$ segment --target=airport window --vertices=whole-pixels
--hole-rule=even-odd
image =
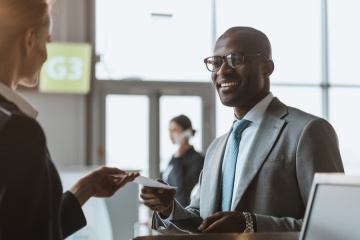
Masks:
[[[333,125],[338,134],[341,153],[346,174],[360,174],[360,155],[359,142],[360,128],[358,123],[360,120],[360,113],[358,109],[360,87],[360,80],[358,72],[360,61],[360,48],[359,44],[360,40],[360,32],[357,24],[360,20],[358,10],[360,7],[360,2],[355,0],[345,0],[341,1],[331,0],[327,0],[327,7],[328,31],[328,89],[329,93],[328,97],[329,101],[329,120]]]
[[[123,0],[96,0],[96,54],[100,57],[100,61],[96,64],[96,78],[100,80],[138,80],[169,81],[209,81],[209,75],[203,68],[203,58],[209,54],[212,48],[211,1],[205,0],[175,0],[171,1],[155,0],[133,0],[129,1]]]
[[[300,84],[319,84],[321,81],[321,0],[306,0],[298,1],[276,0],[269,1],[263,0],[254,0],[250,1],[242,0],[222,0],[217,2],[216,9],[216,34],[218,38],[225,30],[233,26],[249,26],[259,29],[267,35],[272,45],[273,59],[275,63],[275,69],[270,79],[272,83]]]
[[[108,165],[130,170],[139,170],[147,176],[149,160],[149,140],[148,136],[149,132],[149,115],[148,110],[149,101],[148,97],[143,95],[119,95],[109,94],[106,98],[106,157]]]
[[[360,8],[360,2],[356,0],[344,0],[340,1],[332,0],[328,0],[328,14],[329,56],[328,60],[329,62],[329,81],[331,84],[346,85],[355,85],[360,86],[360,81],[358,71],[360,63],[360,33],[358,25],[360,18],[358,12]]]

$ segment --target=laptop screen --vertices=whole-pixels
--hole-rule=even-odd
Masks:
[[[300,237],[301,240],[322,240],[320,239],[333,240],[344,239],[351,240],[360,239],[360,177],[349,177],[342,174],[317,174],[312,187],[302,230]]]

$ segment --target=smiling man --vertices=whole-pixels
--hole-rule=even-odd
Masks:
[[[174,191],[143,187],[141,195],[145,205],[155,211],[153,218],[153,228],[164,233],[180,233],[169,221],[173,219],[193,218],[200,216],[205,219],[198,229],[203,233],[294,231],[300,231],[314,172],[344,172],[338,145],[337,136],[332,126],[325,120],[284,104],[270,92],[270,76],[274,69],[270,42],[264,33],[249,27],[235,27],[229,29],[217,40],[214,50],[214,56],[204,59],[207,68],[212,74],[212,80],[222,103],[234,109],[234,123],[228,133],[214,140],[208,148],[197,194],[193,197],[190,205],[184,208],[173,199]]]

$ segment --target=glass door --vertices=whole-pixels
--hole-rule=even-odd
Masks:
[[[93,105],[92,124],[92,164],[104,164],[128,170],[140,170],[142,175],[157,178],[167,164],[175,150],[169,138],[168,125],[171,118],[181,114],[187,115],[191,120],[197,133],[191,142],[198,151],[205,152],[208,146],[215,137],[215,94],[212,84],[208,82],[185,83],[181,82],[119,81],[96,81]]]
[[[171,158],[177,149],[177,145],[172,144],[169,134],[169,123],[171,119],[181,114],[187,116],[191,120],[193,129],[196,130],[196,134],[190,140],[190,144],[194,146],[197,151],[202,152],[204,151],[202,144],[202,104],[202,100],[200,96],[168,96],[164,95],[160,97],[159,105],[160,103],[160,172],[164,171],[168,165]]]
[[[105,146],[106,165],[117,167],[121,169],[132,170],[141,170],[146,176],[148,172],[149,160],[149,96],[143,95],[108,94],[106,97],[106,116],[105,127],[106,131]]]

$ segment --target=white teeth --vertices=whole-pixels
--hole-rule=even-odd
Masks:
[[[225,87],[238,85],[239,82],[230,82],[228,83],[223,83],[222,82],[221,87]]]

